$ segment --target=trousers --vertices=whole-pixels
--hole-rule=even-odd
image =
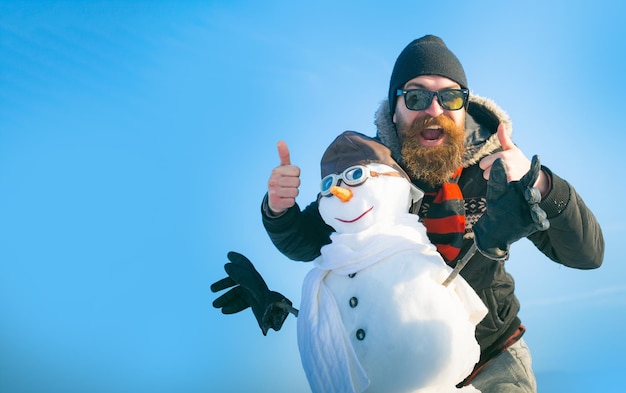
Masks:
[[[483,393],[537,393],[536,380],[532,368],[532,361],[530,351],[522,338],[507,350],[492,360],[481,371],[471,382],[472,385]]]

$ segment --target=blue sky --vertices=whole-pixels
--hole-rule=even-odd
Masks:
[[[285,140],[302,172],[301,205],[314,199],[319,181],[319,158],[336,135],[347,128],[374,135],[373,113],[384,96],[395,57],[409,41],[425,34],[439,34],[464,64],[472,92],[495,99],[513,118],[514,140],[529,156],[538,153],[546,165],[573,184],[602,224],[607,245],[604,266],[596,271],[577,271],[551,263],[524,240],[515,245],[507,267],[515,278],[540,391],[615,391],[624,372],[622,328],[626,322],[626,270],[617,246],[626,234],[622,201],[626,190],[621,179],[625,139],[621,115],[626,102],[624,2],[532,1],[517,5],[493,1],[434,3],[399,1],[367,5],[362,2],[229,1],[0,1],[0,391],[11,393],[100,393],[299,392],[308,390],[297,349],[294,318],[290,317],[281,331],[262,336],[250,312],[226,317],[211,307],[210,283],[222,277],[227,251],[238,250],[253,261],[271,286],[299,304],[301,281],[310,266],[289,261],[273,248],[260,223],[259,207],[271,169],[278,164],[275,142]]]

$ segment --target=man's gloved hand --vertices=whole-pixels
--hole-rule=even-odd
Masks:
[[[212,302],[215,308],[221,308],[223,314],[233,314],[251,307],[263,334],[267,335],[269,328],[279,331],[290,311],[297,315],[297,311],[292,306],[292,302],[278,292],[270,291],[262,277],[247,258],[241,254],[230,251],[227,256],[230,261],[224,267],[228,276],[212,284],[211,288],[212,292],[217,292],[228,288],[232,288]]]
[[[508,258],[509,248],[512,243],[537,231],[542,231],[550,228],[546,213],[538,205],[541,200],[541,195],[538,189],[533,187],[539,175],[541,168],[539,159],[536,155],[532,158],[530,170],[518,181],[507,182],[506,170],[502,161],[498,159],[493,163],[488,182],[486,199],[486,211],[473,227],[476,246],[481,253],[489,258],[496,260],[504,260]]]

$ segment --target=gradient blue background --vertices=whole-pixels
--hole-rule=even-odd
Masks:
[[[275,142],[283,138],[291,148],[292,162],[302,168],[301,206],[315,198],[319,180],[319,159],[332,138],[347,128],[374,136],[373,113],[386,94],[393,61],[410,40],[430,33],[440,35],[463,62],[472,92],[492,98],[513,118],[514,140],[529,156],[538,153],[550,168],[573,184],[602,224],[607,245],[604,266],[596,271],[575,271],[547,261],[526,239],[514,245],[508,268],[515,277],[540,392],[617,391],[623,387],[626,313],[626,269],[619,244],[626,234],[623,175],[625,136],[626,5],[619,1],[568,1],[529,1],[514,6],[500,1],[442,2],[279,1],[0,1],[0,393],[125,393],[304,392],[308,390],[297,349],[294,317],[288,318],[283,329],[263,337],[250,312],[225,317],[211,306],[210,283],[222,277],[227,252],[234,249],[250,257],[272,287],[299,304],[301,281],[310,266],[289,261],[273,248],[260,223],[259,207],[271,169],[278,164]]]

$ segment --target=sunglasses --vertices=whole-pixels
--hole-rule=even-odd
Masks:
[[[404,99],[407,109],[418,111],[427,109],[431,104],[436,95],[439,105],[446,110],[458,110],[462,108],[466,105],[469,95],[469,89],[448,89],[437,91],[431,91],[423,89],[415,89],[407,90],[397,89],[397,96],[404,95]]]
[[[390,176],[403,177],[399,172],[379,172],[373,171],[366,167],[361,165],[355,165],[357,166],[352,166],[346,169],[340,174],[330,174],[324,177],[321,182],[321,196],[331,196],[331,188],[338,185],[340,180],[344,182],[346,185],[353,186],[357,186],[364,183],[369,177]]]

